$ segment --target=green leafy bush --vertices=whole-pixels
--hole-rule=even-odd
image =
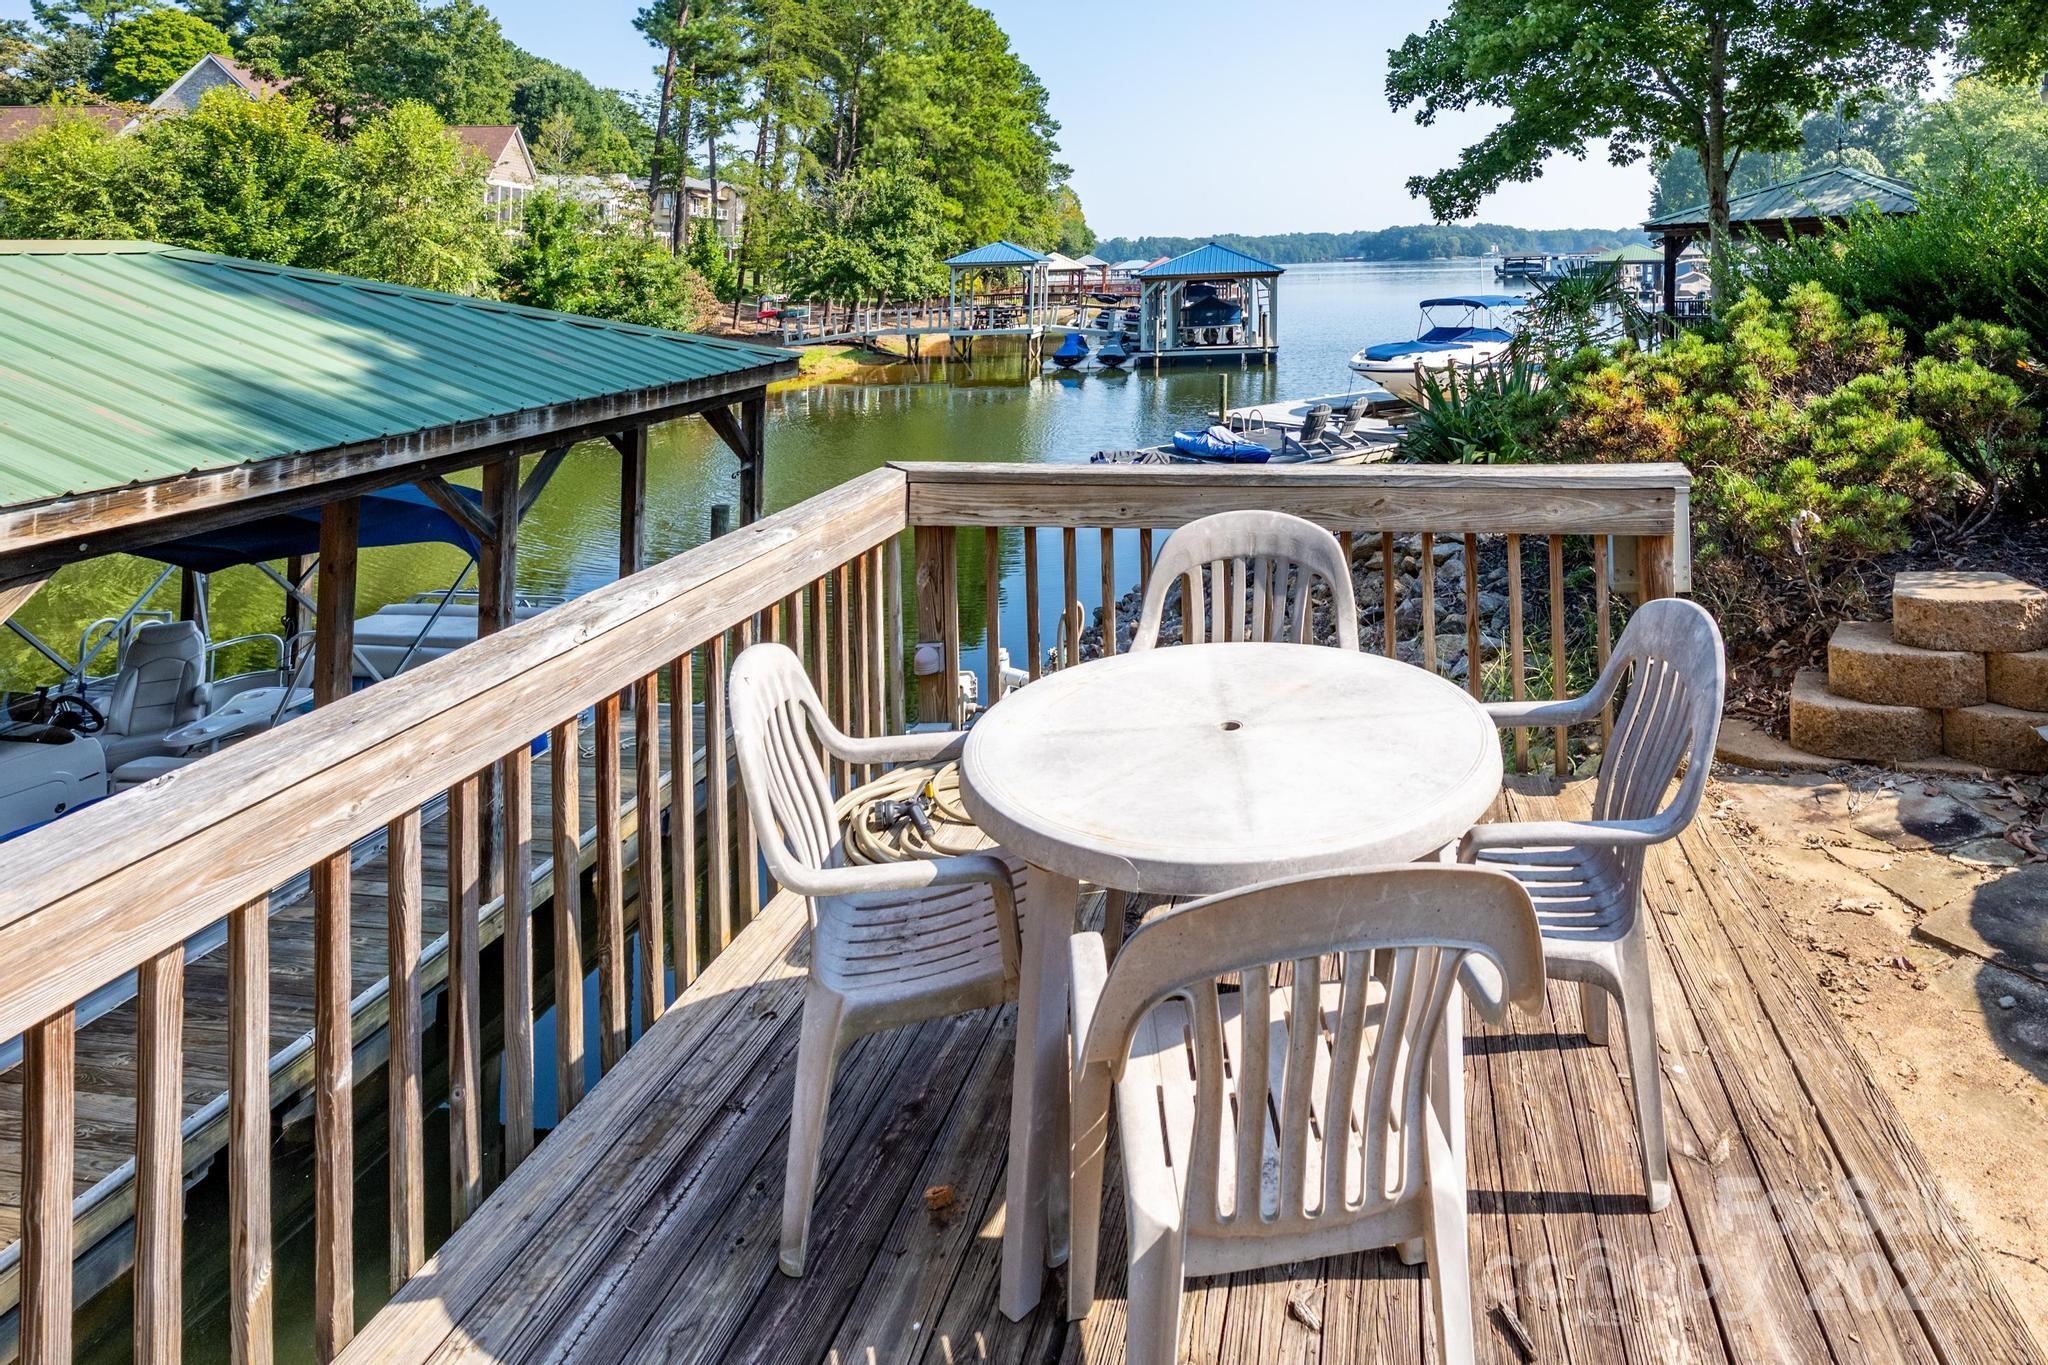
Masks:
[[[1683,461],[1695,474],[1694,500],[1702,553],[1754,556],[1814,582],[1845,561],[1902,547],[1917,513],[1946,506],[1967,484],[1935,430],[1917,412],[1913,389],[1917,373],[1904,366],[1904,337],[1883,317],[1853,314],[1817,284],[1792,286],[1778,304],[1753,289],[1723,311],[1714,328],[1685,334],[1659,353],[1625,352],[1570,379],[1555,450],[1562,459]]]
[[[1426,371],[1422,378],[1418,415],[1408,423],[1398,449],[1398,460],[1420,463],[1517,463],[1544,460],[1546,443],[1557,423],[1562,398],[1530,361],[1517,356],[1506,363],[1485,368],[1463,378]]]

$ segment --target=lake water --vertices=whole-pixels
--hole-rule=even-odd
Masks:
[[[1362,344],[1412,335],[1421,297],[1496,288],[1488,262],[1465,260],[1433,263],[1340,263],[1290,267],[1279,285],[1280,351],[1274,365],[1254,367],[1192,367],[1152,372],[1048,378],[1017,353],[976,362],[883,366],[857,380],[795,388],[770,398],[767,496],[771,509],[786,506],[891,460],[1084,461],[1096,450],[1158,443],[1216,409],[1220,374],[1228,373],[1233,405],[1354,388],[1345,361]],[[521,527],[519,585],[527,592],[578,595],[616,577],[616,458],[602,442],[575,450]],[[666,558],[706,538],[711,505],[736,501],[733,459],[701,422],[691,419],[658,430],[653,439],[646,520],[649,557]],[[17,617],[23,624],[68,655],[88,622],[122,611],[162,568],[147,561],[118,555],[65,569]],[[443,589],[463,567],[464,555],[447,545],[364,550],[358,586],[362,612],[418,592]],[[278,629],[283,604],[277,586],[246,566],[214,575],[209,594],[214,638]],[[55,680],[56,670],[10,633],[0,634],[0,679],[11,689]],[[1005,637],[1020,640],[1022,595],[1005,589]],[[971,647],[980,630],[979,592],[963,604],[965,644]],[[1098,581],[1095,537],[1083,536],[1082,583]],[[1020,573],[1021,547],[1007,537],[1003,557],[1006,576]],[[176,578],[162,586],[151,606],[176,608]],[[1057,551],[1040,561],[1057,574]]]

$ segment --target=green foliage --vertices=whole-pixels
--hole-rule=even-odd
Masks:
[[[1914,517],[1946,508],[1965,487],[1965,479],[1935,431],[1916,414],[1915,387],[1922,376],[1904,366],[1905,337],[1881,316],[1854,314],[1824,289],[1799,285],[1777,304],[1753,289],[1725,309],[1712,330],[1688,332],[1655,354],[1628,350],[1567,380],[1557,451],[1565,459],[1682,461],[1695,473],[1694,506],[1705,551],[1757,559],[1814,583],[1841,562],[1903,547]]]
[[[2009,168],[1922,186],[1918,213],[1890,217],[1866,212],[1816,235],[1782,243],[1758,243],[1743,266],[1746,278],[1770,298],[1786,298],[1795,287],[1812,283],[1842,300],[1852,311],[1883,313],[1900,325],[1910,346],[1921,348],[1933,330],[1958,317],[2005,323],[2039,335],[2048,334],[2048,184]]]
[[[686,264],[710,286],[715,296],[728,302],[736,297],[738,285],[734,268],[719,237],[708,219],[700,219],[695,222],[686,255]]]
[[[619,92],[596,88],[578,72],[514,49],[511,117],[519,124],[534,152],[539,169],[548,173],[644,173],[647,145],[653,136],[643,117]]]
[[[1900,164],[1901,174],[1914,181],[1938,184],[1990,172],[2007,171],[2048,182],[2048,104],[2035,82],[2004,83],[1980,78],[1967,78],[1957,81],[1947,99],[1927,105],[1913,123]]]
[[[1485,196],[1507,182],[1535,180],[1552,154],[1583,156],[1589,141],[1606,139],[1610,159],[1619,166],[1681,148],[1694,152],[1701,164],[1718,237],[1724,236],[1728,173],[1743,154],[1797,148],[1805,115],[1918,76],[1963,0],[1833,0],[1825,6],[1780,0],[1741,5],[1674,5],[1665,0],[1451,0],[1448,13],[1390,53],[1386,92],[1395,108],[1416,106],[1419,123],[1474,108],[1505,107],[1508,118],[1462,152],[1455,167],[1409,180],[1410,192],[1425,196],[1439,221],[1470,216]]]
[[[293,99],[308,101],[335,135],[406,99],[425,102],[448,122],[462,124],[503,123],[510,119],[512,56],[495,20],[477,0],[451,0],[430,6],[419,0],[283,0],[261,12],[257,29],[245,48],[294,80]]]
[[[136,195],[131,205],[139,235],[207,251],[310,268],[334,268],[345,236],[334,209],[344,187],[340,151],[320,135],[305,107],[276,97],[254,101],[234,89],[210,90],[187,115],[151,121],[131,139],[137,144]]]
[[[636,228],[597,225],[587,207],[559,195],[544,192],[528,199],[522,232],[503,268],[505,298],[532,306],[654,326],[689,330],[706,324],[715,313],[715,302],[701,278],[659,244],[652,243]]]
[[[489,292],[504,234],[485,198],[485,168],[425,103],[405,100],[361,127],[345,148],[337,210],[343,226],[338,265],[345,272],[416,287],[460,294]]]
[[[0,239],[59,238],[97,239],[147,235],[134,230],[131,211],[135,204],[135,141],[114,139],[102,123],[79,111],[58,118],[12,143],[0,144]]]
[[[1528,358],[1517,355],[1502,364],[1486,367],[1471,375],[1425,373],[1422,379],[1418,416],[1407,425],[1396,456],[1403,462],[1477,464],[1519,463],[1543,460],[1562,407],[1561,395]]]
[[[855,170],[806,206],[785,275],[793,293],[839,301],[886,301],[928,297],[942,289],[946,279],[940,253],[949,233],[939,196],[929,184],[912,173],[885,170]]]
[[[1830,165],[1845,164],[1880,173],[1890,173],[1906,156],[1911,131],[1920,118],[1924,107],[1910,90],[1890,90],[1858,103],[1838,102],[1834,107],[1808,115],[1801,123],[1797,146],[1782,151],[1742,151],[1729,173],[1729,191],[1732,197]],[[1650,210],[1652,216],[1705,203],[1709,196],[1699,156],[1689,148],[1679,148],[1658,160]]]
[[[97,75],[102,92],[115,100],[145,101],[155,97],[206,55],[226,55],[231,51],[228,35],[203,20],[179,10],[157,8],[123,20],[108,30]]]

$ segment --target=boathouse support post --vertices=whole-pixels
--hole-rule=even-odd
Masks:
[[[757,389],[743,396],[739,403],[740,425],[744,448],[741,475],[742,507],[741,512],[743,524],[758,520],[765,515],[765,389]]]
[[[513,454],[483,465],[481,509],[489,533],[479,539],[477,637],[481,639],[514,623],[516,616],[516,569],[519,510],[519,458]],[[484,883],[483,898],[489,902],[505,892],[501,854],[505,809],[499,772],[487,771],[483,776],[481,798],[480,864]]]
[[[300,601],[294,591],[288,589],[285,593],[281,623],[288,654],[294,640],[304,629],[304,614]],[[309,568],[306,557],[301,554],[288,557],[285,567],[286,578],[293,589],[302,588]]]
[[[644,561],[644,537],[648,427],[640,425],[611,437],[620,459],[619,577],[625,578],[639,571]]]
[[[315,1348],[318,1361],[332,1362],[354,1334],[353,1206],[355,1187],[352,1140],[351,903],[350,851],[346,848],[317,862],[311,870],[314,901],[315,1207]],[[313,689],[315,706],[326,706],[351,693],[360,510],[359,499],[352,497],[326,504],[321,511]]]
[[[1662,287],[1663,299],[1663,311],[1667,317],[1676,318],[1676,283],[1678,262],[1687,244],[1686,238],[1672,234],[1661,238],[1664,258]]]

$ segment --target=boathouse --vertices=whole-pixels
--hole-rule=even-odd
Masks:
[[[1051,257],[1003,239],[954,255],[945,261],[949,274],[947,329],[958,337],[992,333],[1038,337],[1051,318]],[[1014,291],[1006,286],[1012,271],[1018,276]]]
[[[1732,197],[1729,206],[1730,227],[1737,233],[1778,240],[1817,234],[1829,223],[1843,221],[1862,211],[1894,215],[1917,212],[1917,192],[1903,181],[1844,165],[1831,165]],[[1663,247],[1663,312],[1678,315],[1678,269],[1681,256],[1692,242],[1709,235],[1709,205],[1701,203],[1655,216],[1644,224],[1645,231]]]
[[[1135,357],[1156,364],[1216,361],[1269,360],[1277,351],[1277,282],[1283,268],[1213,242],[1140,270],[1139,333]]]
[[[358,548],[397,541],[448,540],[469,551],[477,569],[469,635],[493,635],[516,619],[519,523],[574,445],[617,454],[620,575],[641,569],[651,426],[689,416],[704,420],[737,456],[739,520],[762,514],[766,384],[795,372],[794,356],[756,346],[136,242],[0,242],[0,578],[0,619],[81,682],[87,665],[39,645],[11,618],[60,568],[120,551],[148,557],[183,575],[180,616],[203,624],[208,570],[255,562],[278,581],[284,638],[307,637],[282,691],[304,685],[319,708],[347,699],[361,675],[356,625]],[[472,872],[470,918],[448,917],[442,877],[428,877],[425,941],[413,940],[415,978],[432,994],[447,977],[473,976],[493,905],[544,902],[553,872],[510,879],[499,811],[576,777],[541,761],[515,779],[484,776],[454,805],[413,823],[394,854],[380,831],[302,876],[247,886],[279,967],[266,985],[269,1016],[240,1056],[151,1034],[145,1007],[169,966],[99,984],[62,1016],[75,1034],[76,1106],[92,1117],[66,1151],[70,1181],[39,1210],[16,1161],[0,1163],[0,1266],[36,1259],[54,1277],[76,1256],[80,1299],[118,1276],[135,1244],[124,1232],[141,1201],[170,1198],[219,1157],[237,1123],[268,1144],[274,1112],[305,1104],[315,1075],[309,1025],[376,1061],[389,995],[365,988],[387,972],[383,885],[419,856]],[[106,807],[75,810],[8,843],[15,870],[78,868],[145,834],[126,820],[149,791],[189,781],[205,744],[161,763],[158,777]],[[224,1040],[230,1032],[229,935],[194,922],[161,923],[192,1039]],[[182,1102],[156,1130],[133,1102],[155,1065]],[[12,1352],[19,1276],[0,1276],[0,1357]],[[290,763],[308,716],[278,727],[277,763]],[[347,1161],[346,1133],[316,1118],[315,1139]],[[137,1144],[169,1189],[136,1188]],[[226,1098],[235,1065],[257,1078],[237,1109]],[[400,697],[430,675],[411,671],[372,693]],[[581,838],[556,849],[580,868],[596,844]],[[190,833],[210,820],[204,803],[188,808]],[[314,940],[315,920],[341,925],[341,935]],[[218,869],[210,861],[187,869],[195,881]],[[158,878],[151,904],[177,888]],[[205,630],[179,626],[204,651]],[[20,1097],[19,1070],[0,1085]],[[110,633],[126,648],[125,618]],[[258,924],[242,916],[244,944]]]

